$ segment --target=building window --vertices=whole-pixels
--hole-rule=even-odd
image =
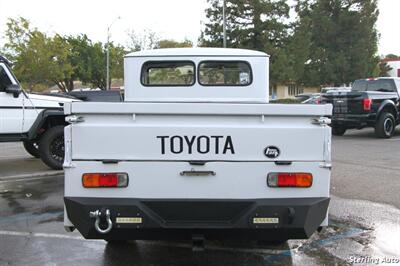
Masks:
[[[142,68],[141,75],[141,81],[144,86],[190,86],[194,84],[195,80],[195,66],[193,62],[187,61],[149,61],[144,64]]]
[[[288,94],[291,96],[295,96],[299,94],[302,94],[304,91],[305,90],[301,87],[295,84],[291,84],[289,85],[288,86]]]
[[[199,64],[199,74],[198,72],[199,84],[207,86],[246,86],[252,83],[252,74],[250,66],[247,62],[241,61],[204,61]]]

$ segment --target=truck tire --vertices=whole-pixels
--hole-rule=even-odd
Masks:
[[[46,165],[55,170],[59,170],[62,169],[64,158],[64,125],[60,125],[51,128],[46,131],[43,135],[40,140],[39,147],[40,156],[42,160]]]
[[[382,138],[390,138],[394,135],[396,125],[394,116],[391,113],[387,112],[383,112],[379,117],[375,126],[375,133],[377,137]]]
[[[339,126],[333,126],[332,129],[332,134],[336,136],[343,136],[345,133],[347,129],[345,127]]]
[[[25,140],[24,142],[23,140],[23,145],[26,151],[31,155],[36,158],[40,158],[40,155],[38,145],[37,143],[29,140]]]

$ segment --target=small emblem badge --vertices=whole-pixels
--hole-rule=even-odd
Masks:
[[[269,146],[265,148],[264,153],[266,157],[271,158],[271,159],[276,158],[280,155],[280,151],[278,147],[274,146]]]

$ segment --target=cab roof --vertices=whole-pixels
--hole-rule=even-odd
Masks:
[[[226,48],[166,48],[162,49],[146,50],[135,52],[129,53],[124,57],[175,57],[186,56],[184,57],[193,56],[195,57],[200,56],[212,56],[247,57],[268,57],[267,53],[251,50],[246,49]]]

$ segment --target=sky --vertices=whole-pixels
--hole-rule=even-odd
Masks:
[[[82,33],[87,34],[91,40],[105,42],[107,37],[107,28],[112,24],[111,31],[111,40],[122,45],[127,45],[129,40],[128,33],[133,30],[140,33],[147,29],[158,33],[161,38],[180,40],[188,39],[196,43],[201,31],[202,23],[205,19],[206,0],[114,0],[110,1],[96,0],[0,0],[0,36],[4,34],[7,18],[16,18],[20,16],[28,19],[32,25],[44,32],[76,35]],[[399,28],[400,22],[400,0],[379,0],[380,15],[376,26],[380,34],[379,47],[379,54],[385,54],[392,53],[400,55],[400,32]],[[0,46],[4,43],[4,39],[0,38]]]

